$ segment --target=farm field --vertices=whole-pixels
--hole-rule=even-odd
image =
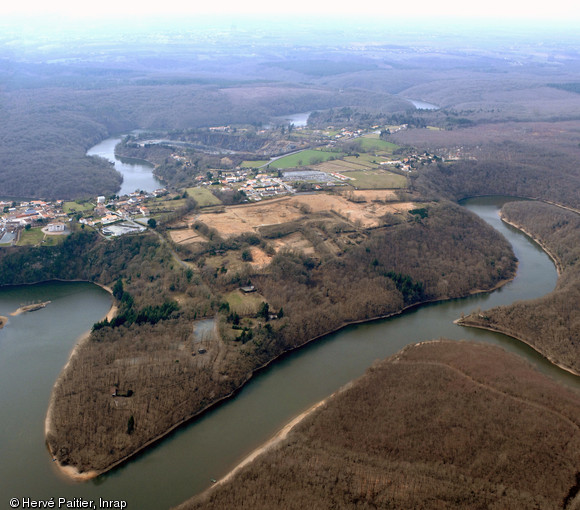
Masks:
[[[292,198],[298,204],[305,204],[314,212],[334,211],[347,220],[354,223],[359,223],[362,227],[369,228],[376,227],[381,224],[381,218],[388,213],[394,214],[407,212],[415,206],[412,202],[403,202],[386,204],[370,203],[352,203],[342,196],[318,194],[319,195],[308,195]]]
[[[187,188],[185,191],[187,192],[188,196],[194,199],[200,207],[206,207],[216,205],[220,205],[221,201],[206,188],[198,187],[194,187],[192,188]]]
[[[199,235],[198,231],[192,229],[186,228],[187,229],[172,230],[168,230],[168,233],[172,241],[178,244],[185,244],[183,245],[205,242],[206,240],[203,236]]]
[[[354,156],[347,156],[342,159],[346,162],[353,163],[369,168],[377,168],[381,162],[388,161],[388,158],[382,156],[378,156],[374,154],[360,154],[358,157]]]
[[[367,165],[356,162],[352,162],[344,160],[333,160],[324,162],[311,167],[316,170],[328,173],[332,173],[336,172],[340,173],[351,170],[360,170],[362,171],[371,168],[376,168],[377,164],[370,167]]]
[[[257,168],[261,167],[265,165],[270,161],[268,160],[246,160],[241,163],[241,168]]]
[[[360,143],[362,149],[367,150],[371,150],[384,151],[392,153],[392,151],[398,148],[398,146],[390,142],[380,139],[378,135],[369,135],[357,139]]]
[[[345,176],[350,178],[349,183],[351,185],[358,189],[399,189],[407,187],[407,180],[405,176],[400,175],[380,170],[375,171],[349,171],[345,172]]]
[[[222,237],[226,238],[250,232],[257,232],[259,227],[287,223],[301,219],[311,213],[325,213],[333,211],[348,221],[359,224],[366,229],[379,226],[382,222],[381,218],[387,213],[396,214],[404,213],[413,208],[414,204],[410,202],[381,203],[369,202],[354,203],[339,195],[318,194],[291,197],[249,205],[226,207],[222,213],[208,213],[197,215],[195,219],[216,230]],[[190,231],[171,231],[172,239],[179,243],[197,242],[184,236],[194,234]],[[193,215],[185,221],[193,221]],[[183,240],[179,241],[181,235]]]
[[[237,206],[226,207],[224,212],[201,214],[197,219],[211,228],[215,228],[222,237],[229,237],[248,232],[253,232],[258,226],[277,224],[288,222],[300,218],[302,214],[298,209],[298,207],[289,203],[291,199],[282,199],[280,200],[274,200],[262,203]]]
[[[277,251],[284,250],[289,250],[302,252],[306,255],[315,255],[315,250],[311,242],[307,240],[301,232],[295,232],[291,234],[275,240],[272,243]]]
[[[398,199],[396,192],[392,190],[351,190],[346,192],[345,196],[349,199],[355,202],[361,202],[384,201],[390,202],[393,201],[397,201]]]
[[[282,169],[293,168],[307,165],[311,165],[326,161],[333,158],[337,159],[343,157],[345,153],[337,152],[330,152],[314,150],[310,149],[286,156],[274,161],[268,165],[270,168],[277,169]]]

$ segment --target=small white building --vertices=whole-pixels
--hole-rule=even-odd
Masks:
[[[64,232],[65,230],[65,224],[61,223],[52,223],[47,226],[47,231],[50,232]]]
[[[97,204],[104,204],[106,199],[105,196],[98,196],[97,199]]]

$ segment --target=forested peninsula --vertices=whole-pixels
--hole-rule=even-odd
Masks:
[[[580,297],[580,269],[577,264],[580,254],[580,216],[577,212],[550,204],[532,201],[506,203],[501,211],[504,219],[540,242],[554,259],[559,271],[559,279],[553,292],[536,300],[520,302],[469,315],[459,322],[464,325],[480,327],[502,332],[526,342],[556,364],[576,374],[580,374],[580,318],[578,314],[578,304]]]
[[[492,288],[515,275],[516,262],[508,242],[484,222],[455,204],[443,201],[427,204],[421,217],[409,213],[405,222],[377,229],[357,229],[357,240],[336,253],[328,252],[327,244],[321,241],[310,255],[294,251],[277,251],[266,268],[247,264],[236,271],[217,271],[206,265],[197,270],[181,265],[164,241],[152,233],[106,241],[95,233],[81,231],[68,237],[60,246],[25,249],[4,249],[0,254],[0,272],[3,284],[28,282],[49,278],[86,279],[111,286],[119,310],[115,318],[96,324],[88,340],[77,348],[53,390],[47,434],[49,448],[61,466],[72,466],[77,473],[102,473],[242,386],[255,370],[288,351],[352,322],[387,316],[422,302],[463,296]],[[267,229],[265,234],[224,239],[214,238],[205,250],[238,253],[257,247],[269,253],[273,232]],[[327,228],[343,219],[323,213],[308,213],[292,228],[309,236],[316,232],[335,242],[345,233]],[[236,307],[232,297],[242,285],[251,285],[257,290],[252,295],[260,306]],[[199,318],[214,319],[217,333],[201,341],[192,328]],[[206,260],[206,251],[197,254],[198,260]]]
[[[237,508],[248,506],[255,509],[282,508],[502,508],[569,508],[578,492],[578,472],[580,468],[580,408],[576,394],[536,371],[528,363],[496,346],[441,340],[409,346],[388,359],[374,363],[364,376],[331,397],[291,430],[286,438],[273,445],[223,483],[219,483],[201,495],[179,506],[179,510]]]

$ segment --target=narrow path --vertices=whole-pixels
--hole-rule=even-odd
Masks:
[[[474,384],[481,388],[523,404],[533,407],[539,410],[547,412],[559,419],[564,421],[579,432],[580,430],[580,425],[559,411],[552,409],[542,404],[513,395],[496,388],[486,383],[480,382],[468,374],[453,366],[445,363],[432,361],[415,361],[397,360],[396,363],[403,364],[416,365],[418,364],[436,366],[446,368],[464,377]]]

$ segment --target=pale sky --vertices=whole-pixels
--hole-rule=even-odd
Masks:
[[[68,17],[102,17],[106,15],[110,17],[135,17],[173,14],[182,16],[200,14],[259,14],[274,15],[287,13],[300,14],[363,16],[378,17],[415,16],[440,17],[474,17],[569,21],[573,19],[580,19],[580,2],[576,0],[529,0],[525,2],[518,0],[482,0],[478,2],[450,0],[415,0],[410,2],[405,0],[391,1],[386,0],[357,2],[346,0],[292,0],[288,1],[272,0],[180,0],[172,2],[163,2],[147,0],[100,0],[96,2],[85,2],[77,0],[18,0],[10,2],[2,2],[0,9],[0,17],[14,14],[42,16],[53,14]]]

